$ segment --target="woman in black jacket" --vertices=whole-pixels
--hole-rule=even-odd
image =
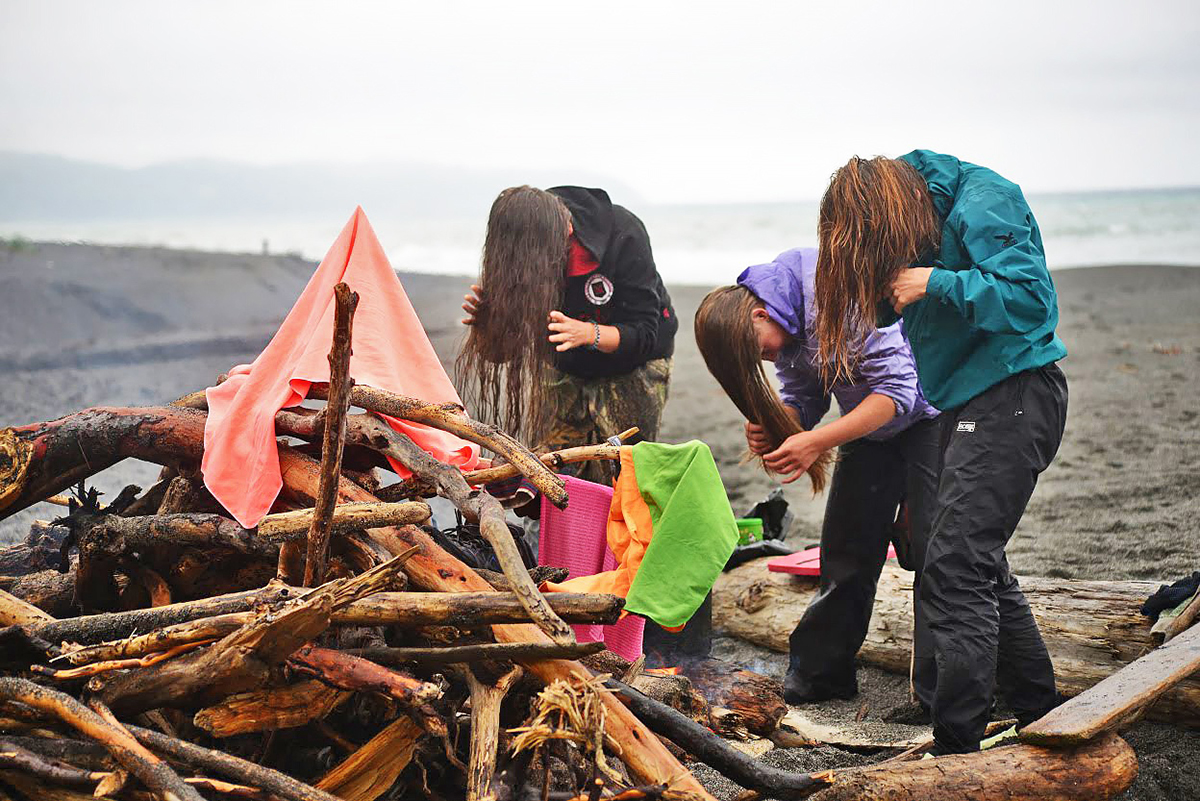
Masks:
[[[457,363],[471,411],[540,448],[552,449],[600,442],[634,425],[645,439],[656,439],[667,393],[677,320],[668,294],[656,269],[646,228],[634,214],[611,201],[605,191],[565,185],[545,191],[524,186],[504,190],[492,205],[484,247],[480,278],[463,304],[470,330]],[[609,477],[602,463],[584,463],[579,474],[597,481]]]

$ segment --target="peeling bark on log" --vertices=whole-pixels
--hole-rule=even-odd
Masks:
[[[424,733],[421,727],[403,715],[391,723],[353,754],[330,771],[317,783],[317,787],[345,801],[374,801],[394,784],[399,775],[412,759],[417,744]]]
[[[1127,789],[1137,776],[1138,764],[1133,750],[1118,736],[1109,734],[1076,749],[1056,750],[1027,745],[1004,746],[969,754],[859,768],[832,771],[832,786],[810,797],[815,801],[848,801],[868,798],[874,801],[957,801],[961,799],[1003,799],[1009,801],[1099,801],[1111,798]]]
[[[738,714],[749,733],[765,737],[773,732],[788,710],[784,700],[782,682],[717,659],[687,660],[679,666],[682,673],[690,679],[697,690],[711,705],[728,709]]]
[[[329,649],[308,645],[298,650],[288,658],[287,663],[291,669],[314,677],[330,685],[344,690],[372,692],[387,696],[411,707],[419,707],[441,697],[441,689],[436,685],[418,680],[402,672],[382,667],[364,658]]]
[[[57,618],[66,618],[78,613],[75,603],[75,572],[61,573],[56,570],[46,570],[13,579],[0,578],[0,587],[16,597]]]
[[[350,697],[352,693],[315,680],[308,680],[284,687],[267,689],[232,695],[212,706],[199,710],[192,719],[195,725],[216,737],[227,737],[246,733],[297,727],[322,718]]]
[[[1138,611],[1146,598],[1159,588],[1157,583],[1136,581],[1118,582],[1031,578],[1020,580],[1054,664],[1058,690],[1071,697],[1089,688],[1153,648],[1149,620]],[[719,576],[713,590],[714,625],[732,635],[786,654],[790,634],[817,590],[816,581],[767,571],[765,559],[756,559]],[[909,672],[912,637],[912,574],[890,563],[883,566],[870,627],[858,659],[888,671],[905,674]],[[1169,720],[1177,725],[1200,726],[1200,678],[1192,677],[1173,687],[1147,711],[1148,716]]]

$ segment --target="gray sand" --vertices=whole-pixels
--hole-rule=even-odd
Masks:
[[[1197,388],[1200,383],[1200,269],[1115,266],[1056,273],[1071,395],[1066,438],[1058,458],[1043,478],[1008,552],[1016,573],[1070,578],[1171,580],[1200,567],[1200,525],[1196,524],[1200,486]],[[205,385],[232,365],[251,360],[269,339],[316,265],[294,258],[75,245],[26,245],[0,250],[0,427],[46,420],[94,405],[156,405]],[[677,286],[671,290],[682,325],[662,435],[665,442],[699,438],[712,446],[736,512],[743,510],[775,486],[774,480],[739,461],[743,446],[741,419],[702,365],[688,326],[705,288]],[[1141,776],[1124,798],[1144,800],[1200,798],[1200,733],[1141,723],[1127,734],[1141,761]],[[452,361],[461,333],[458,305],[468,279],[406,274],[401,278],[444,363]],[[864,668],[859,699],[806,707],[805,714],[831,722],[851,719],[867,704],[866,724],[885,725],[911,717],[903,678]],[[824,748],[768,753],[766,761],[800,770],[815,770],[877,758]],[[798,518],[790,539],[798,544],[817,541],[823,504],[798,482],[785,490]],[[785,657],[731,640],[721,640],[718,655],[778,676],[785,669]],[[96,477],[93,483],[111,496],[130,481],[147,486],[159,469],[129,461]],[[60,509],[43,503],[0,523],[0,543],[23,538],[31,519],[56,517]],[[706,771],[703,778],[722,797],[730,797],[732,785]]]

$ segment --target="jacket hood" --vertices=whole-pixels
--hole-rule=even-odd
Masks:
[[[810,315],[806,311],[806,299],[813,298],[817,250],[813,248],[801,248],[784,252],[768,263],[748,267],[738,276],[737,283],[746,287],[762,301],[769,315],[789,334],[802,340],[806,338]]]
[[[915,150],[899,158],[915,168],[925,180],[929,188],[936,211],[942,220],[948,216],[958,190],[962,175],[963,163],[955,157],[926,150]]]
[[[567,207],[571,215],[574,235],[598,262],[603,262],[614,229],[614,218],[613,205],[607,193],[602,189],[571,186],[559,186],[546,190],[561,199]]]

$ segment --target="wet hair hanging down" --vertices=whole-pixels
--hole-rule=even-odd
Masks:
[[[455,364],[463,397],[473,414],[536,446],[548,432],[552,412],[545,396],[554,353],[547,328],[549,312],[562,306],[569,247],[570,215],[562,201],[550,193],[528,186],[505,189],[493,203],[488,221],[479,280],[481,299],[472,325]]]
[[[702,301],[695,316],[694,327],[697,344],[710,372],[746,419],[763,427],[772,443],[778,446],[788,437],[804,430],[791,415],[768,380],[751,319],[751,312],[764,304],[746,287],[737,285],[715,288]],[[815,493],[823,492],[832,455],[826,451],[806,470]]]
[[[835,173],[821,203],[818,226],[819,246],[815,285],[817,350],[820,370],[827,383],[851,378],[861,353],[860,345],[876,326],[876,305],[890,297],[890,285],[901,269],[932,258],[940,241],[939,221],[927,186],[920,174],[905,161],[880,157],[869,160],[855,157]]]

